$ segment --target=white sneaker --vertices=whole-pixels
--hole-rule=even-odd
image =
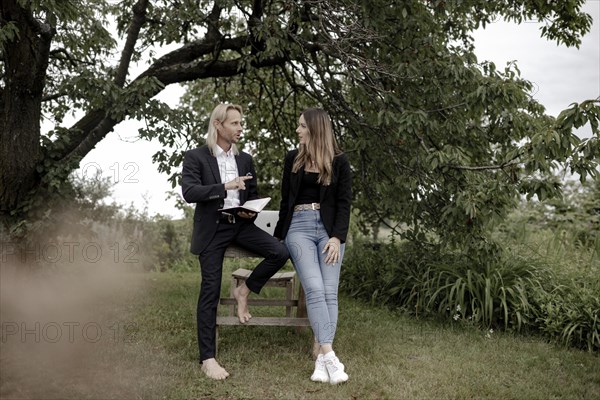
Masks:
[[[315,369],[313,373],[310,377],[311,381],[318,382],[329,382],[329,377],[322,354],[319,354],[315,362]]]
[[[323,356],[323,360],[327,371],[329,376],[329,383],[334,384],[342,383],[347,381],[349,377],[345,372],[345,367],[339,360],[335,355],[336,354],[332,351]]]

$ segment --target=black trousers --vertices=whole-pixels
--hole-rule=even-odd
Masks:
[[[288,251],[285,245],[269,234],[258,227],[252,222],[237,219],[234,224],[220,223],[211,242],[199,256],[201,275],[201,285],[197,308],[197,324],[200,361],[215,357],[216,349],[216,327],[217,309],[220,297],[224,254],[226,249],[231,243],[235,243],[263,257],[263,261],[258,264],[245,283],[252,292],[258,293],[271,277],[285,264],[289,257]]]

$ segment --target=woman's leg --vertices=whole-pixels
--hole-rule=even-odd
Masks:
[[[323,252],[329,238],[323,227],[317,246],[319,259],[319,266],[322,278],[325,302],[327,307],[329,318],[328,334],[325,341],[320,342],[322,348],[320,353],[325,354],[332,350],[332,345],[336,331],[338,316],[338,292],[341,266],[343,258],[345,245],[341,244],[339,261],[334,264],[326,264],[325,261],[326,256]]]
[[[325,297],[325,289],[321,272],[316,235],[319,221],[317,211],[303,211],[294,213],[291,225],[285,240],[293,263],[305,292],[307,312],[315,337],[319,343],[331,343],[333,330]]]
[[[340,256],[338,261],[334,264],[327,264],[325,261],[327,255],[322,252],[330,238],[323,227],[320,231],[318,245],[319,264],[323,282],[325,301],[327,306],[330,322],[328,335],[325,341],[321,341],[320,353],[315,364],[315,371],[312,375],[318,378],[325,376],[324,371],[326,371],[329,383],[336,384],[344,382],[348,380],[348,375],[345,371],[345,366],[339,360],[334,351],[332,346],[336,331],[338,316],[338,292],[341,267],[345,246],[343,243],[340,247]],[[325,380],[317,379],[322,382]]]

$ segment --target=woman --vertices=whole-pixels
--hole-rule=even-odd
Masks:
[[[350,166],[346,156],[337,146],[328,114],[322,109],[312,108],[306,110],[300,115],[298,123],[299,149],[290,151],[286,156],[282,184],[282,198],[279,217],[274,236],[285,240],[292,260],[305,291],[308,316],[316,339],[320,347],[311,380],[335,384],[347,381],[348,376],[332,348],[338,317],[338,303],[337,299],[340,271],[349,224],[351,199],[351,177]]]

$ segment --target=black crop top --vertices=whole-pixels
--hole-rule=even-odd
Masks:
[[[303,176],[298,195],[295,202],[295,205],[301,204],[320,203],[320,185],[317,181],[320,174],[313,172],[305,172]]]

